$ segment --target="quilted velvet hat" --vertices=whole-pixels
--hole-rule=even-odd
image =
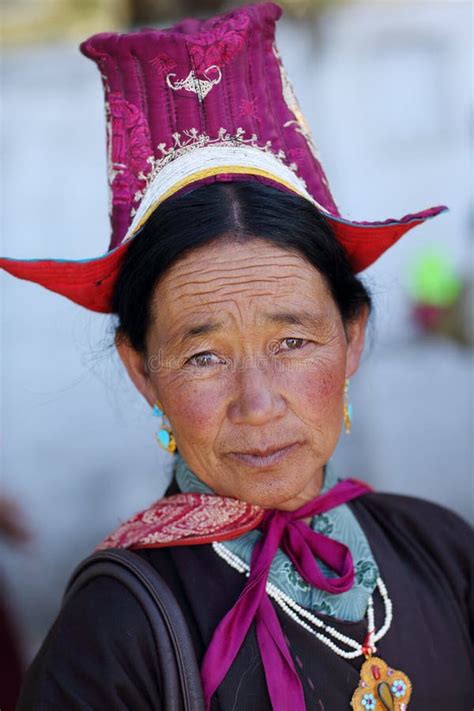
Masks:
[[[112,235],[107,252],[97,257],[81,260],[0,258],[0,267],[17,277],[37,283],[93,311],[111,313],[111,296],[124,255],[150,214],[168,198],[213,181],[256,180],[298,194],[311,201],[328,219],[337,240],[344,246],[355,272],[363,271],[408,230],[447,209],[443,205],[383,222],[352,222],[341,217],[332,195],[314,144],[275,45],[275,24],[282,10],[272,2],[243,7],[207,20],[186,19],[168,29],[145,29],[124,34],[100,33],[82,43],[80,51],[97,63],[104,84],[107,132],[108,177],[110,190]]]

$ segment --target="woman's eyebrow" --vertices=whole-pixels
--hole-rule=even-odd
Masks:
[[[225,325],[223,321],[206,321],[205,323],[201,323],[195,326],[192,326],[186,330],[180,340],[188,340],[197,336],[201,336],[206,333],[213,333],[220,330]]]
[[[321,313],[314,313],[306,311],[280,311],[276,312],[269,312],[264,315],[265,320],[274,323],[285,325],[298,325],[315,329],[320,328],[327,325],[327,317]]]
[[[207,321],[202,323],[191,326],[185,329],[183,333],[179,337],[179,343],[181,344],[193,339],[199,336],[206,334],[213,333],[220,330],[224,327],[224,323],[221,321]]]

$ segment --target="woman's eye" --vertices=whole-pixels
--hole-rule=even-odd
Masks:
[[[194,355],[186,361],[186,363],[200,367],[205,367],[216,364],[223,362],[216,355],[210,352],[202,352]]]
[[[296,350],[302,348],[307,342],[306,340],[301,338],[290,337],[285,339],[281,342],[281,346],[280,350]]]

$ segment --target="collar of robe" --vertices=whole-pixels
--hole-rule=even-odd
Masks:
[[[264,669],[269,696],[274,711],[305,711],[305,704],[302,686],[289,651],[275,610],[266,592],[266,584],[270,567],[277,549],[281,548],[307,583],[333,594],[345,593],[354,584],[354,567],[351,552],[347,546],[311,529],[303,519],[320,514],[365,494],[371,490],[367,484],[353,479],[346,479],[294,511],[267,510],[232,498],[205,494],[180,494],[160,499],[149,508],[132,517],[106,538],[98,548],[154,548],[181,545],[196,545],[228,540],[258,527],[263,531],[253,550],[248,581],[235,604],[218,625],[205,654],[201,670],[206,709],[210,708],[211,699],[223,680],[239,651],[251,625],[255,623],[257,639]],[[333,573],[327,578],[316,563],[316,558],[323,562]]]

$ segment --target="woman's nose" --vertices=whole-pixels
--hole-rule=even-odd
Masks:
[[[284,414],[286,405],[283,397],[275,388],[277,382],[274,374],[266,359],[259,363],[245,364],[238,368],[235,377],[235,394],[229,407],[229,418],[236,424],[261,425]]]

